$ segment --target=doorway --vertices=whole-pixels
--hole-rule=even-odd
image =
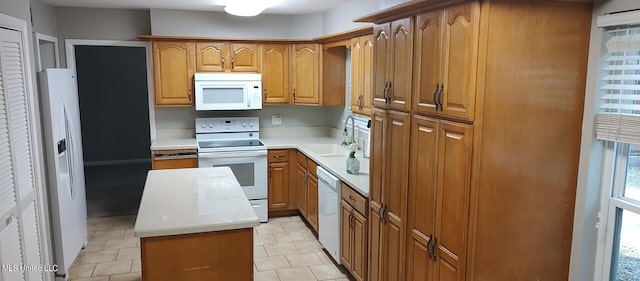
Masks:
[[[74,45],[73,51],[77,76],[82,137],[87,201],[87,217],[94,217],[132,215],[137,213],[147,173],[151,168],[150,150],[151,136],[151,126],[149,110],[148,56],[146,47],[124,46]]]

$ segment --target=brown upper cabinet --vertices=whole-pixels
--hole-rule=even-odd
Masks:
[[[197,63],[196,70],[206,72],[260,72],[259,64],[260,58],[259,45],[252,43],[239,43],[217,42],[196,42],[196,61]]]
[[[351,111],[354,113],[371,116],[373,77],[373,67],[372,63],[373,59],[373,35],[366,35],[364,36],[356,37],[351,39]]]
[[[261,47],[261,51],[262,61],[261,66],[263,97],[263,104],[286,104],[290,103],[291,99],[289,72],[289,44],[263,44]]]
[[[375,25],[373,33],[373,74],[374,88],[373,105],[380,108],[390,108],[402,111],[411,111],[411,105],[412,62],[413,49],[413,17],[396,20],[390,23]]]
[[[320,66],[321,52],[319,44],[292,44],[291,70],[292,96],[294,103],[307,104],[320,104],[319,85]]]
[[[415,59],[414,70],[415,74],[414,87],[414,100],[413,109],[415,113],[438,115],[473,121],[474,115],[479,25],[479,8],[477,2],[470,2],[440,10],[427,12],[417,16],[415,39]]]
[[[155,99],[154,100],[156,106],[192,106],[193,102],[194,92],[193,79],[195,71],[195,65],[194,42],[190,41],[152,41],[153,62],[154,84]]]

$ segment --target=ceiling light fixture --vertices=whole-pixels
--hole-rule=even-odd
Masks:
[[[228,0],[225,6],[224,10],[229,14],[238,16],[249,17],[255,16],[259,14],[267,8],[267,5],[264,0]]]

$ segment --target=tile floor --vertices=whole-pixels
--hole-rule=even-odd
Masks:
[[[254,229],[254,281],[260,281],[348,281],[347,275],[340,270],[323,250],[319,242],[299,216],[270,219],[268,223],[264,223]],[[135,221],[135,216],[119,216],[116,217],[91,218],[87,220],[88,228],[88,245],[82,250],[69,271],[70,279],[74,281],[141,281],[141,274],[139,240],[133,236],[133,228]]]

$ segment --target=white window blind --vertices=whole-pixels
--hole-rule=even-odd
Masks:
[[[605,46],[608,53],[604,57],[602,68],[602,77],[600,93],[601,99],[600,111],[597,116],[596,123],[596,138],[604,140],[640,144],[640,24],[609,29],[606,33],[611,38],[606,41]]]

